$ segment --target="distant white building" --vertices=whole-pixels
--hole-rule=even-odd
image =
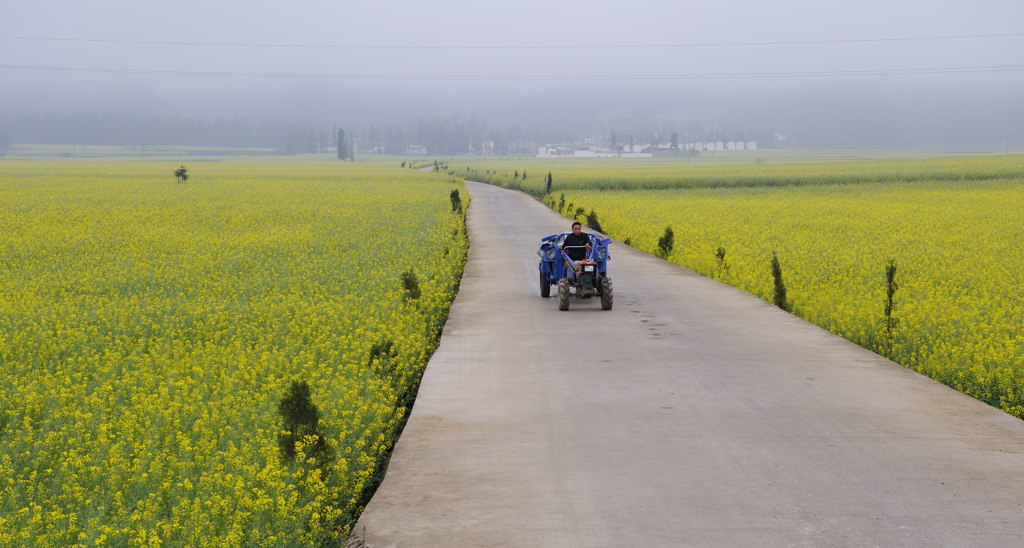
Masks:
[[[649,146],[641,147],[639,144],[632,147],[625,146],[622,151],[615,151],[605,148],[592,147],[580,148],[575,145],[546,145],[537,148],[537,157],[542,158],[567,158],[571,157],[580,158],[608,158],[612,157],[633,158],[648,158],[653,156]]]
[[[544,145],[537,148],[537,157],[545,158],[564,157],[574,157],[575,147],[568,145]]]

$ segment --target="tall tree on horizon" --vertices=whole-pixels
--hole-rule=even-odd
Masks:
[[[339,128],[337,138],[337,158],[343,160],[348,159],[347,144],[345,138],[345,134],[344,130]]]

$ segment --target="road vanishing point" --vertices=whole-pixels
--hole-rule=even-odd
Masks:
[[[467,181],[471,202],[467,215],[470,249],[464,275],[438,348],[427,366],[410,418],[395,448],[384,480],[357,523],[349,543],[370,548],[491,547],[610,547],[865,546],[1024,547],[1024,422],[981,403],[780,310],[768,302],[616,242],[610,248],[609,274],[614,284],[614,309],[602,311],[599,299],[573,300],[569,311],[558,311],[556,300],[540,298],[537,249],[540,237],[569,230],[569,222],[525,194]]]

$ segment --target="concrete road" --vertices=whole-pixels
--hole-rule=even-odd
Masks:
[[[402,547],[936,546],[1024,546],[1024,422],[969,398],[783,312],[767,302],[614,242],[611,246],[614,310],[602,311],[598,300],[573,302],[570,311],[558,312],[556,300],[539,297],[536,246],[540,237],[568,229],[568,222],[525,195],[469,182],[470,259],[439,348],[427,368],[411,418],[396,448],[384,481],[358,523],[352,541],[373,548]]]

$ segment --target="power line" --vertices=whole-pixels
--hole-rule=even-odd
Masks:
[[[100,39],[34,36],[0,35],[0,39],[58,42],[96,43],[134,45],[155,45],[201,47],[303,48],[316,49],[418,50],[558,50],[581,49],[646,49],[669,48],[734,47],[808,45],[843,44],[981,39],[1023,37],[1024,33],[1000,33],[996,34],[978,34],[848,39],[772,41],[730,42],[708,42],[610,45],[606,44],[532,45],[419,45],[355,44],[256,43],[252,42],[202,42]]]
[[[979,66],[975,67],[924,67],[914,68],[814,71],[673,74],[581,74],[575,75],[527,74],[358,74],[243,72],[142,69],[127,69],[92,67],[63,67],[36,65],[0,65],[0,70],[20,70],[68,72],[136,74],[176,76],[268,78],[275,79],[404,80],[453,80],[476,81],[499,80],[691,80],[781,78],[834,77],[945,74],[996,72],[1011,72],[1024,70],[1024,65]]]

